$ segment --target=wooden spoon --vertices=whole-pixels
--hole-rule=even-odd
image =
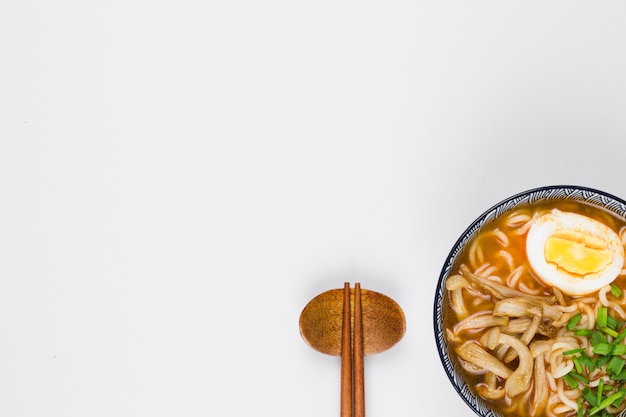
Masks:
[[[330,290],[319,295],[309,302],[300,315],[300,332],[305,341],[313,348],[323,353],[341,357],[341,417],[365,417],[364,374],[363,356],[383,352],[397,343],[405,333],[405,319],[403,311],[395,301],[380,293],[361,289],[360,283],[356,283],[355,290],[351,289],[349,283],[345,283],[343,289]]]
[[[316,350],[325,354],[336,356],[341,356],[343,296],[344,289],[333,289],[320,294],[311,300],[302,311],[299,322],[300,332],[306,343]],[[371,355],[386,351],[400,341],[404,335],[406,328],[405,316],[400,306],[392,299],[380,293],[361,288],[361,299],[364,355]],[[354,296],[355,290],[351,288],[351,304],[354,305]],[[355,317],[351,317],[352,323]]]

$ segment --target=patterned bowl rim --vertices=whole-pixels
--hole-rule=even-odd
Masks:
[[[481,417],[504,417],[499,413],[490,409],[483,400],[473,394],[461,376],[458,365],[452,361],[448,354],[448,347],[444,335],[442,319],[442,312],[444,289],[444,283],[450,272],[456,258],[468,241],[486,225],[503,214],[523,204],[546,200],[568,200],[581,201],[599,206],[626,219],[626,201],[609,193],[585,186],[567,185],[551,185],[531,189],[518,193],[499,202],[484,212],[468,226],[455,243],[447,256],[439,276],[436,289],[433,314],[435,341],[440,359],[446,373],[455,390],[472,410]]]

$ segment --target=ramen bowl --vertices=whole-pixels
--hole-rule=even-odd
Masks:
[[[558,185],[536,188],[513,195],[488,209],[468,226],[451,248],[440,273],[434,301],[434,330],[436,344],[443,368],[457,393],[478,416],[488,417],[535,416],[618,415],[626,410],[626,272],[624,265],[624,243],[626,239],[626,201],[605,192],[587,187]],[[599,340],[591,340],[596,331],[609,346],[623,345],[608,353],[596,348]],[[614,330],[604,333],[598,329],[607,327],[607,317]],[[607,365],[613,357],[620,369]],[[620,374],[624,379],[613,380]]]

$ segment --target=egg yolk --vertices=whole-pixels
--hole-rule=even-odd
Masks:
[[[595,273],[604,270],[612,261],[613,257],[612,252],[608,249],[606,244],[603,240],[585,233],[569,230],[550,236],[546,241],[544,254],[546,261],[556,264],[559,267],[570,273],[583,276],[590,273]]]

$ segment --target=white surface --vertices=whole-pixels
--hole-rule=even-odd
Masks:
[[[626,198],[626,47],[626,6],[623,2],[347,1],[25,1],[4,1],[0,6],[0,209],[0,416],[326,416],[339,415],[339,359],[313,352],[300,338],[297,319],[306,302],[319,293],[351,281],[393,297],[404,309],[408,321],[406,337],[390,351],[366,359],[367,412],[370,417],[423,415],[424,407],[440,406],[444,415],[473,416],[448,382],[436,353],[431,316],[435,284],[449,247],[476,216],[510,194],[546,184],[586,185]]]

